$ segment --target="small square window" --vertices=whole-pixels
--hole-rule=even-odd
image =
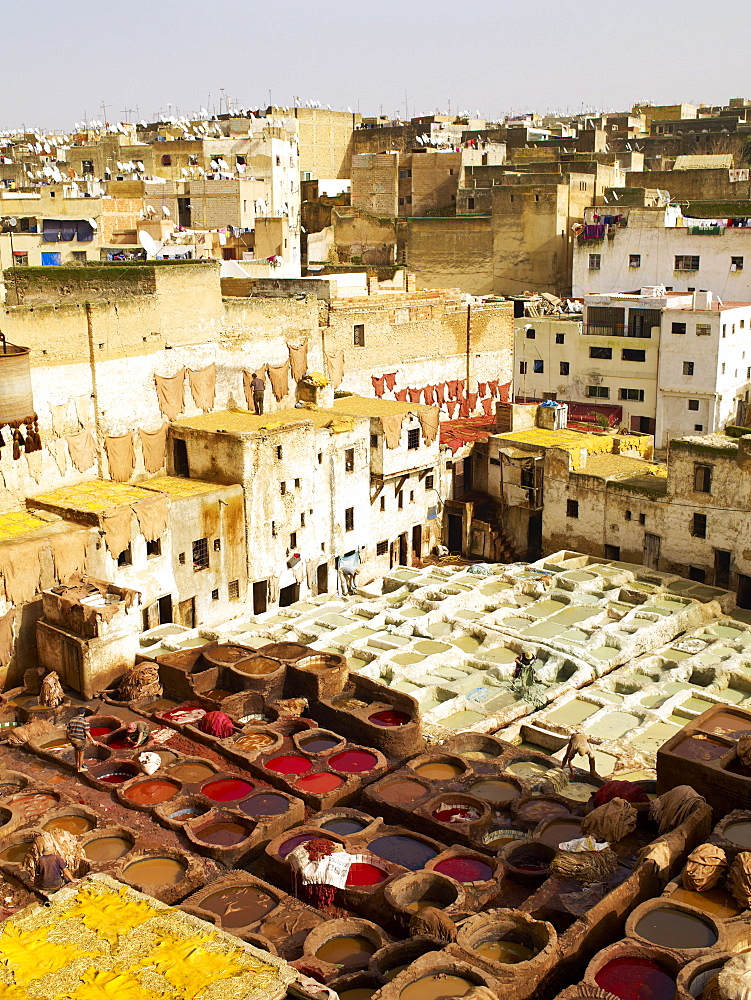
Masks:
[[[294,487],[299,490],[301,487],[301,479],[297,477],[294,481]]]
[[[690,580],[702,583],[706,583],[706,571],[699,567],[688,566],[688,576]]]
[[[403,497],[403,491],[401,491],[397,494],[398,508],[399,510],[403,509],[404,502]]]
[[[742,271],[743,269],[744,260],[743,256],[731,256],[731,271]]]
[[[385,511],[385,497],[382,496],[380,499],[380,510],[381,512]]]
[[[527,375],[527,362],[522,360],[519,364],[519,373],[523,375]]]
[[[161,539],[150,540],[152,541],[147,540],[146,545],[146,552],[148,557],[155,557],[161,555]]]
[[[555,336],[555,343],[558,344],[564,344],[565,340],[565,335],[562,333],[556,333]]]
[[[221,550],[221,540],[220,538],[216,538],[213,542],[213,547],[214,551],[218,551],[217,552]]]
[[[350,507],[345,510],[345,531],[352,531],[354,528],[354,508]]]
[[[623,361],[645,362],[646,358],[646,354],[645,350],[629,349],[622,349],[621,355]]]
[[[209,559],[208,538],[202,538],[193,542],[192,546],[193,566],[195,572],[209,568]]]
[[[587,388],[587,395],[591,398],[604,398],[606,399],[610,397],[610,391],[609,387],[598,385],[589,385]]]
[[[382,556],[388,552],[389,544],[387,540],[377,542],[376,551],[376,556]]]
[[[526,328],[526,339],[532,340],[536,339],[536,333],[535,329],[531,328]]]
[[[691,529],[692,536],[700,538],[706,538],[707,526],[707,516],[704,514],[694,513],[692,518]]]
[[[132,554],[131,545],[129,544],[126,549],[125,549],[119,553],[117,561],[118,566],[132,565]]]
[[[694,431],[701,432],[703,432],[703,424],[695,424],[694,427]]]
[[[711,336],[711,324],[697,324],[695,330],[697,336]]]
[[[235,580],[228,583],[228,600],[235,600],[239,599],[239,580]]]
[[[473,209],[475,208],[475,198],[473,197],[468,197],[468,209],[472,210]]]
[[[287,491],[287,488],[286,481],[282,481],[279,485],[281,495],[286,495]]]
[[[300,518],[300,526],[303,527],[305,526],[305,513],[301,511]]]
[[[377,448],[379,440],[378,434],[371,434],[370,439],[370,444],[371,448]]]
[[[599,270],[601,267],[601,254],[589,254],[589,270]]]
[[[694,362],[690,362],[684,361],[682,368],[684,376],[694,376]]]
[[[640,513],[639,516],[639,524],[641,525],[645,525],[646,521],[646,516],[644,513]]]
[[[626,521],[630,521],[632,518],[632,513],[630,510],[626,510],[624,516]]]
[[[695,464],[694,469],[694,492],[707,493],[711,493],[712,467],[704,464]]]
[[[544,373],[544,362],[541,358],[533,361],[533,373]]]
[[[560,375],[569,375],[570,370],[570,366],[569,362],[560,362]]]
[[[180,552],[178,556],[178,561],[180,565],[185,565],[186,561],[186,553],[184,552]]]
[[[688,409],[692,411],[698,411],[700,407],[700,401],[696,399],[688,399]]]
[[[418,449],[420,444],[420,432],[419,428],[408,429],[408,449],[413,450]]]
[[[589,351],[589,357],[595,359],[612,359],[612,348],[597,346],[590,346]]]
[[[218,589],[214,589],[211,593],[212,600],[217,601],[219,600],[219,591]]]
[[[425,481],[425,489],[430,490],[434,488],[434,477],[432,474],[426,476]]]
[[[639,268],[641,265],[641,254],[629,254],[629,268]]]
[[[277,460],[282,460],[283,454],[283,450],[282,445],[277,445],[276,448],[276,456]]]
[[[293,550],[297,548],[297,532],[290,532],[290,548]]]
[[[671,334],[685,335],[687,328],[687,324],[684,322],[672,322],[671,327]]]
[[[318,463],[319,465],[323,463],[323,453],[319,452],[317,456]]]
[[[364,324],[354,324],[353,340],[354,346],[365,347],[365,328]]]
[[[567,517],[572,518],[578,518],[579,514],[579,505],[578,501],[574,500],[568,499],[566,503],[566,513]]]

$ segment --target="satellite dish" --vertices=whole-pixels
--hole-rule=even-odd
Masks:
[[[98,229],[98,225],[95,219],[91,217],[88,221],[93,230],[97,230]]]
[[[7,224],[12,228],[15,228],[17,224],[17,219],[14,217],[12,217],[7,220]]]
[[[148,258],[155,258],[157,254],[162,248],[162,244],[158,244],[147,231],[139,230],[138,235],[138,240],[140,245],[146,252]]]

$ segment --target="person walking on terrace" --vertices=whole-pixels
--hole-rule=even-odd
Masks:
[[[87,770],[84,760],[84,753],[87,741],[99,746],[98,742],[93,738],[90,731],[90,724],[86,716],[86,710],[84,706],[79,706],[67,725],[66,732],[68,742],[74,747],[76,768],[79,773]]]
[[[263,415],[265,384],[265,380],[255,372],[252,375],[251,385],[253,396],[254,410],[257,415]]]

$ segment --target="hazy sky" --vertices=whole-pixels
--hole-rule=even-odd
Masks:
[[[291,104],[295,95],[367,114],[405,114],[405,97],[410,116],[441,110],[468,110],[491,119],[511,110],[581,111],[582,106],[623,109],[639,99],[662,103],[721,103],[734,96],[751,96],[747,67],[751,5],[745,0],[632,0],[628,3],[557,0],[476,0],[472,3],[443,0],[323,0],[317,3],[294,0],[96,0],[0,0],[1,63],[0,129],[23,125],[63,129],[84,116],[102,118],[102,101],[109,121],[154,117],[158,111],[185,114],[205,106],[218,110],[224,94],[241,105]]]

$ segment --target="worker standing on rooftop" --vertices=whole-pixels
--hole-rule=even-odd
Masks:
[[[258,415],[263,415],[264,396],[265,388],[265,380],[255,372],[253,372],[251,383],[255,413]]]

